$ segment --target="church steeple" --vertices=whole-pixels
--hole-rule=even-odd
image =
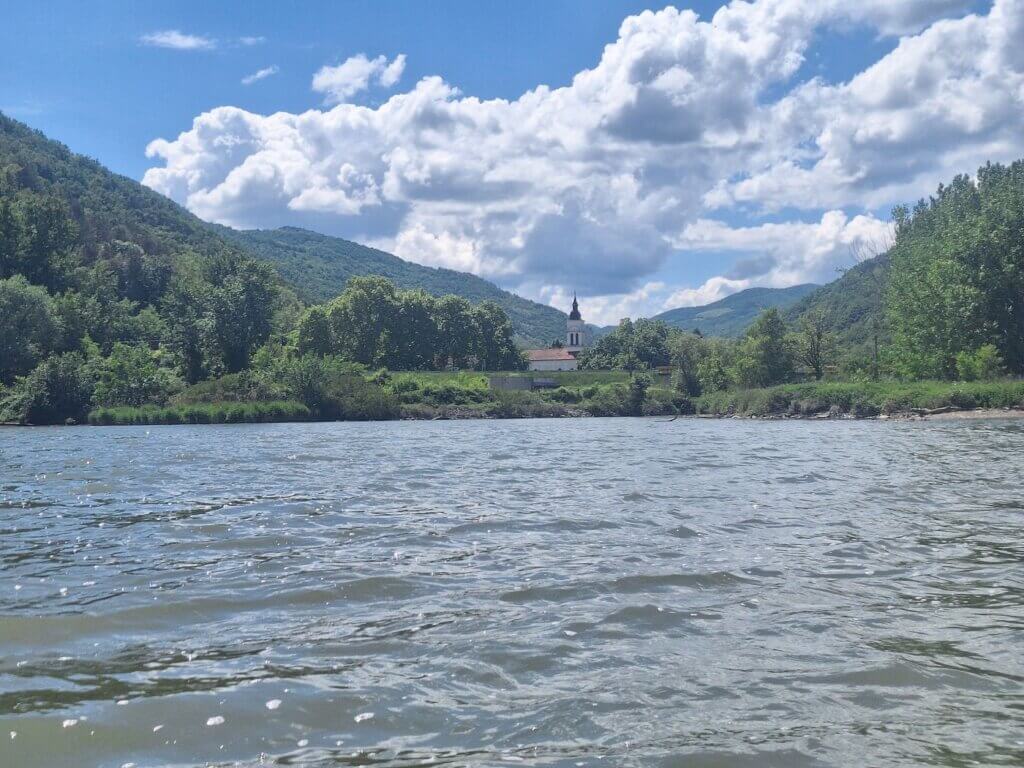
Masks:
[[[571,311],[569,315],[569,320],[582,320],[577,299],[575,292]]]
[[[585,331],[585,324],[582,319],[577,298],[574,291],[574,296],[571,310],[566,322],[566,349],[574,356],[586,346]]]

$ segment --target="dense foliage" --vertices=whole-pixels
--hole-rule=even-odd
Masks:
[[[985,166],[974,180],[960,176],[927,201],[894,211],[894,240],[886,252],[851,269],[839,280],[799,299],[806,286],[790,291],[790,309],[766,308],[738,338],[712,338],[657,320],[624,320],[580,355],[581,371],[559,377],[560,386],[542,393],[493,391],[480,376],[435,380],[431,371],[523,369],[508,311],[533,311],[500,295],[474,305],[459,295],[438,295],[437,288],[453,275],[438,270],[428,292],[378,276],[357,275],[328,303],[305,307],[270,264],[249,252],[247,241],[258,242],[261,257],[283,240],[323,257],[341,241],[296,231],[233,234],[203,223],[176,204],[0,115],[0,421],[40,424],[72,422],[127,423],[300,419],[380,419],[400,417],[684,413],[697,406],[710,410],[806,409],[803,386],[819,394],[926,379],[967,381],[972,389],[942,390],[959,403],[1013,400],[1010,384],[993,380],[1024,374],[1024,163]],[[766,296],[750,292],[727,301],[735,318]],[[658,370],[672,367],[671,387]],[[544,339],[561,332],[543,325]],[[387,369],[423,372],[393,375]]]
[[[828,378],[858,381],[890,379],[904,381],[927,379],[978,381],[1024,375],[1024,160],[1008,166],[989,164],[979,170],[975,180],[962,175],[914,208],[895,208],[893,242],[876,244],[864,259],[835,282],[814,291],[782,313],[772,309],[763,312],[737,341],[668,332],[679,387],[694,396],[719,391],[770,387],[783,383]],[[586,363],[635,369],[637,359],[663,357],[664,341],[660,337],[638,346],[621,343],[598,344]],[[629,336],[617,329],[620,340]]]
[[[583,350],[579,357],[581,370],[601,370],[616,369],[632,371],[668,365],[670,361],[669,340],[670,328],[664,321],[641,319],[634,322],[627,318],[622,320],[614,330],[595,341],[593,345]]]
[[[989,164],[979,170],[976,180],[961,175],[927,201],[920,201],[912,210],[896,209],[896,242],[891,252],[891,268],[887,296],[887,312],[892,331],[891,363],[895,372],[906,377],[952,378],[963,373],[974,374],[977,367],[970,358],[989,358],[980,367],[1005,368],[1016,375],[1024,374],[1024,161],[1007,166]]]
[[[435,298],[422,291],[398,291],[392,282],[380,277],[353,277],[342,294],[327,304],[310,308],[300,319],[297,328],[297,347],[299,352],[339,356],[364,365],[395,370],[442,370],[449,367],[489,370],[517,370],[525,367],[523,357],[514,341],[511,323],[502,309],[492,302],[484,302],[474,307],[466,300],[454,295]]]
[[[996,381],[954,382],[940,381],[822,382],[782,385],[770,388],[721,390],[704,395],[692,401],[698,413],[712,415],[727,415],[761,417],[833,417],[838,416],[869,417],[881,415],[900,416],[916,412],[927,413],[938,411],[980,408],[999,409],[1024,407],[1024,382],[1009,380]]]

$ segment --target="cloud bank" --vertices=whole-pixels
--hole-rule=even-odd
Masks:
[[[560,307],[573,288],[587,296],[588,319],[613,323],[618,313],[649,314],[674,306],[705,303],[751,285],[781,286],[832,279],[858,245],[883,237],[886,224],[870,212],[928,193],[953,174],[1024,154],[1024,0],[996,0],[984,15],[965,14],[971,4],[961,0],[755,0],[733,1],[705,21],[692,11],[669,8],[628,17],[593,68],[580,71],[566,87],[538,86],[513,100],[474,98],[431,75],[373,107],[350,102],[373,85],[392,88],[403,73],[405,58],[355,56],[338,66],[323,66],[312,81],[331,109],[261,115],[225,105],[202,114],[177,139],[152,141],[146,153],[157,162],[143,181],[206,219],[240,227],[303,225],[363,240],[420,263],[468,270]],[[805,75],[807,57],[822,30],[861,27],[899,38],[892,51],[843,83]],[[710,256],[731,258],[731,266],[706,280],[665,279]]]

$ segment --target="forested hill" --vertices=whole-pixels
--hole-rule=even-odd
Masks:
[[[828,331],[834,334],[841,347],[864,344],[870,341],[876,326],[884,336],[884,297],[888,281],[889,267],[889,255],[883,254],[858,264],[845,271],[837,280],[817,288],[786,309],[783,313],[786,322],[794,326],[803,316],[817,312],[821,314]]]
[[[402,290],[421,289],[435,296],[455,294],[475,303],[492,300],[506,311],[518,336],[526,343],[546,344],[564,335],[566,315],[555,308],[524,299],[472,274],[446,269],[429,267],[406,261],[389,253],[346,240],[292,227],[278,229],[238,231],[225,228],[218,229],[228,239],[244,247],[254,255],[274,263],[281,274],[307,302],[324,302],[340,294],[351,277],[363,275],[379,275],[387,278]]]
[[[804,284],[781,289],[765,288],[751,288],[739,292],[705,306],[677,308],[657,315],[651,319],[663,321],[670,326],[684,330],[699,329],[704,336],[739,337],[763,310],[771,308],[786,309],[820,288],[813,284]]]
[[[37,203],[44,198],[61,201],[67,208],[68,217],[77,227],[77,243],[87,261],[96,257],[99,246],[116,240],[136,243],[148,253],[194,252],[207,255],[241,252],[219,236],[204,222],[174,202],[129,178],[113,173],[94,160],[71,152],[68,148],[33,129],[0,113],[0,193],[10,200],[20,195],[24,204],[34,195]]]

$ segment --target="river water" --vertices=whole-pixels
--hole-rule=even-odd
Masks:
[[[862,422],[770,422],[637,419],[560,420],[0,430],[0,767],[259,765],[320,766],[759,766],[1023,765],[1024,756],[1024,421]]]

